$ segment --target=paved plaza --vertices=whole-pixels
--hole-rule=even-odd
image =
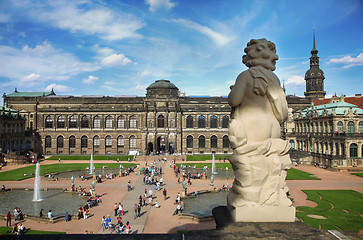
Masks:
[[[124,224],[129,220],[133,233],[175,233],[179,230],[191,230],[214,229],[216,226],[214,221],[210,221],[199,223],[189,219],[180,218],[172,215],[176,207],[174,203],[175,198],[178,192],[182,191],[182,185],[178,183],[172,168],[169,167],[169,161],[174,159],[174,156],[166,156],[167,159],[165,163],[157,161],[158,156],[150,156],[148,157],[140,156],[138,160],[141,167],[145,166],[145,160],[149,163],[156,160],[158,167],[162,167],[164,185],[162,187],[167,189],[167,200],[163,199],[162,190],[158,191],[154,191],[153,186],[144,184],[141,175],[136,175],[132,173],[130,176],[115,178],[96,185],[96,193],[101,196],[102,203],[97,206],[90,209],[90,217],[86,219],[74,220],[67,222],[62,221],[53,224],[25,219],[24,225],[28,228],[36,230],[59,231],[69,234],[80,234],[86,231],[101,234],[109,234],[110,230],[102,231],[101,226],[101,222],[102,216],[111,215],[112,222],[116,222],[113,212],[113,207],[115,203],[121,202],[126,213],[122,220]],[[314,202],[306,200],[306,195],[300,190],[317,189],[327,190],[331,189],[354,190],[363,193],[363,183],[362,178],[352,175],[347,172],[335,172],[318,168],[312,166],[300,165],[297,169],[313,174],[322,180],[291,180],[287,181],[290,190],[291,196],[294,200],[294,206],[315,206]],[[157,208],[150,206],[143,206],[141,210],[141,216],[135,219],[133,214],[134,206],[138,201],[139,195],[143,196],[145,189],[149,190],[153,188],[154,204],[157,200],[161,207]],[[4,184],[8,188],[33,188],[34,178],[16,182],[12,181],[2,181],[0,184]],[[70,180],[61,180],[57,181],[44,181],[40,184],[42,188],[70,188]],[[188,191],[203,190],[210,190],[210,180],[196,179],[192,181],[192,185],[188,187]],[[233,179],[215,179],[214,184],[217,189],[228,183],[232,185]],[[74,185],[88,188],[91,187],[92,180],[87,180],[83,181],[76,179]],[[3,171],[14,169],[23,166],[5,166]],[[57,163],[57,161],[44,160],[40,165]],[[133,188],[131,191],[127,191],[127,182],[130,181]],[[60,163],[73,163],[80,162],[85,163],[85,161],[63,161]],[[182,157],[176,157],[177,163],[186,163],[181,161]],[[93,161],[96,163],[105,163],[114,161]],[[1,225],[5,226],[6,222],[1,219]]]

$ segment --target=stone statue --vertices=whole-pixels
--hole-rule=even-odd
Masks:
[[[275,44],[265,39],[252,39],[244,50],[243,62],[249,69],[239,74],[236,80],[235,85],[231,86],[231,91],[228,97],[228,101],[232,109],[228,135],[233,154],[229,159],[233,167],[235,178],[232,189],[228,195],[228,208],[234,220],[239,221],[267,222],[274,221],[291,222],[295,220],[295,209],[287,196],[288,188],[285,181],[287,170],[291,165],[291,159],[286,154],[289,149],[289,145],[287,141],[281,139],[281,126],[286,119],[288,111],[286,98],[277,76],[273,73],[277,58]]]

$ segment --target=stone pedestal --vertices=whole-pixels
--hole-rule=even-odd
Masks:
[[[183,189],[181,193],[181,197],[185,197],[187,194],[187,190],[185,189]]]
[[[93,180],[96,180],[96,175],[97,174],[93,173],[93,178],[92,176]]]
[[[235,208],[231,206],[227,206],[232,219],[235,222],[295,222],[295,214],[296,212],[295,207],[270,206],[258,207],[239,207]]]

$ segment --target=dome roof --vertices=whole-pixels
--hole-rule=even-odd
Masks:
[[[156,80],[155,82],[150,85],[147,89],[161,89],[159,88],[168,89],[174,89],[178,90],[178,88],[172,83],[168,80]]]
[[[311,67],[310,69],[306,71],[305,78],[305,79],[312,78],[320,78],[324,79],[325,78],[324,73],[319,67]]]

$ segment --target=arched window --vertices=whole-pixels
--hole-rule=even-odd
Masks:
[[[107,135],[109,136],[106,136],[105,141],[105,146],[108,147],[112,147],[112,140],[111,136]]]
[[[69,119],[69,128],[77,128],[77,117],[73,115],[73,117],[72,115]]]
[[[51,136],[46,136],[45,139],[45,148],[51,148],[51,144],[52,146],[51,141]]]
[[[124,147],[124,137],[122,136],[118,136],[117,141],[117,146],[120,147]]]
[[[187,148],[193,148],[193,136],[189,135],[187,137]]]
[[[101,126],[101,120],[99,116],[95,116],[93,122],[93,127],[96,128],[100,128]]]
[[[123,116],[119,116],[117,120],[117,127],[120,128],[125,128],[125,117]]]
[[[363,121],[360,121],[359,124],[359,133],[363,133]]]
[[[205,128],[205,117],[203,116],[199,116],[198,119],[198,128]]]
[[[159,115],[157,119],[158,128],[164,128],[165,126],[165,117],[163,115]]]
[[[65,128],[65,117],[62,115],[58,117],[57,120],[57,128]]]
[[[199,135],[199,148],[205,148],[205,136],[201,135],[200,137]]]
[[[350,133],[354,133],[355,131],[354,126],[355,128],[354,123],[355,122],[349,121],[348,124],[347,132]]]
[[[324,132],[323,127],[323,122],[320,122],[320,133],[323,133]]]
[[[88,146],[88,137],[86,136],[82,136],[81,139],[81,148],[87,148]]]
[[[339,121],[337,124],[337,132],[339,133],[343,133],[343,122]]]
[[[132,128],[137,128],[137,119],[135,115],[132,115],[129,120],[129,127]]]
[[[295,149],[295,141],[291,139],[289,142],[290,143],[290,147],[291,149]]]
[[[217,148],[217,136],[213,135],[212,137],[211,135],[211,148]]]
[[[76,137],[74,136],[70,136],[69,139],[69,148],[75,148],[76,146]]]
[[[320,124],[316,123],[316,128],[315,132],[318,133],[319,131],[319,125]]]
[[[188,117],[187,115],[186,122],[186,128],[193,128],[194,127],[193,124],[193,116],[189,115]]]
[[[113,124],[113,120],[112,116],[107,116],[105,120],[105,128],[112,128]]]
[[[63,148],[64,146],[64,140],[63,136],[58,136],[57,139],[57,148]]]
[[[81,128],[89,128],[89,118],[87,116],[83,116],[81,119]]]
[[[130,135],[129,142],[129,148],[131,149],[135,149],[136,147],[136,138],[133,134],[131,137]]]
[[[223,139],[223,148],[229,148],[229,140],[228,135],[224,135],[222,139]]]
[[[47,116],[45,120],[45,128],[53,128],[53,120],[51,116]]]
[[[325,133],[328,133],[328,129],[329,131],[328,127],[327,122],[324,123]]]
[[[93,141],[93,145],[96,149],[97,148],[100,146],[100,140],[99,136],[95,135],[97,136],[94,136]]]
[[[28,150],[31,148],[31,141],[30,140],[26,140],[25,145],[25,149]]]
[[[345,146],[344,143],[341,143],[341,155],[345,156],[346,154]]]
[[[350,157],[353,158],[357,158],[358,156],[358,148],[357,144],[353,143],[350,145]]]
[[[212,117],[211,115],[210,122],[210,128],[217,128],[217,118],[214,114]]]
[[[229,120],[229,118],[226,114],[224,117],[223,115],[222,122],[222,128],[228,128]]]

